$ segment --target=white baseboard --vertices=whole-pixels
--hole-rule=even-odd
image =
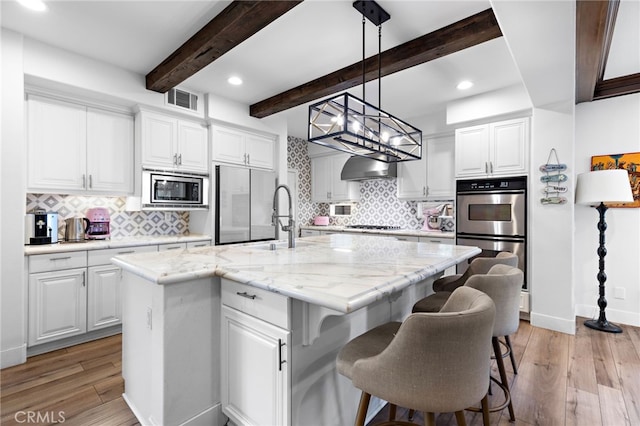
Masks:
[[[0,367],[2,369],[16,365],[22,364],[26,362],[27,354],[27,347],[26,343],[17,347],[4,350],[0,352]]]
[[[530,321],[531,325],[564,333],[574,335],[576,330],[576,326],[575,319],[569,320],[561,318],[548,316],[534,312],[530,312]]]
[[[179,426],[199,426],[203,425],[216,426],[224,426],[227,421],[227,417],[223,415],[221,408],[221,403],[218,403],[180,424]],[[138,421],[143,426],[161,426],[153,418],[145,419],[140,412],[127,396],[124,392],[122,396],[124,400]]]
[[[607,320],[614,323],[629,325],[637,327],[640,327],[640,313],[635,312],[623,311],[614,309],[606,308],[605,312]],[[599,306],[579,304],[575,306],[577,316],[593,319],[597,319],[599,315]]]

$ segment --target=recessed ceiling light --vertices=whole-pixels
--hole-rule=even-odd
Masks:
[[[228,78],[228,83],[232,85],[241,85],[243,82],[241,78],[237,76],[232,76]]]
[[[470,88],[474,85],[473,84],[471,81],[465,80],[463,81],[462,81],[457,85],[457,89],[460,90],[465,90]]]
[[[17,0],[20,4],[29,9],[36,11],[45,11],[47,8],[46,4],[41,0]]]

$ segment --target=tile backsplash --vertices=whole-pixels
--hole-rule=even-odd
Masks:
[[[416,219],[417,202],[399,200],[396,195],[397,191],[397,179],[373,179],[360,182],[360,201],[354,205],[351,216],[345,217],[330,217],[330,225],[342,225],[357,224],[398,226],[405,229],[420,229],[423,224],[423,219]],[[311,225],[315,216],[320,215],[329,215],[329,203],[315,203],[311,201],[311,169],[306,140],[289,136],[288,141],[288,167],[298,170],[298,203],[297,220],[300,225]]]
[[[85,211],[92,207],[105,207],[109,209],[110,217],[110,231],[112,237],[163,235],[179,235],[189,232],[189,212],[167,212],[169,220],[166,220],[165,212],[159,211],[125,211],[126,197],[105,197],[50,194],[27,194],[26,205],[26,211],[30,212],[35,209],[40,209],[50,212],[57,212],[59,224],[59,240],[64,239],[64,220],[73,217],[85,217]]]

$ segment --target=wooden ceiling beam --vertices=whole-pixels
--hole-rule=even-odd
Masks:
[[[202,69],[227,52],[235,47],[302,2],[302,0],[264,1],[235,0],[193,36],[150,72],[146,76],[146,88],[154,91],[163,93],[176,86]]]
[[[612,37],[619,4],[619,0],[578,0],[576,4],[576,103],[593,101],[597,83],[602,81]]]
[[[490,8],[482,12],[420,37],[385,51],[381,53],[381,76],[385,76],[465,49],[501,36],[502,34],[494,14]],[[363,83],[362,61],[361,61],[256,103],[250,106],[250,115],[259,118],[263,118],[317,99],[343,91]],[[378,55],[365,59],[365,80],[370,81],[378,78]]]
[[[593,100],[597,100],[640,92],[640,73],[599,81],[596,85]]]

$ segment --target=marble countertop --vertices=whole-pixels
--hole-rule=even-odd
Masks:
[[[204,247],[191,250],[123,255],[112,259],[114,264],[155,284],[171,284],[199,278],[218,276],[345,313],[359,309],[392,293],[419,282],[479,253],[480,249],[474,247],[400,241],[395,238],[357,235],[344,233],[298,239],[296,248],[288,249],[286,241],[278,241],[276,250],[269,250],[269,243]]]
[[[24,247],[24,254],[28,256],[40,254],[51,254],[67,252],[93,250],[130,247],[160,244],[183,243],[190,242],[211,240],[211,236],[207,235],[193,234],[187,235],[142,236],[121,237],[104,240],[89,240],[79,243],[67,243],[63,242],[55,244],[37,245],[28,245]]]
[[[393,236],[410,236],[425,237],[446,238],[455,239],[455,233],[451,232],[432,230],[427,231],[421,230],[404,229],[394,230],[361,229],[350,228],[343,226],[328,226],[308,225],[304,225],[299,228],[303,229],[324,231],[337,232],[359,233],[370,234],[377,234]]]

